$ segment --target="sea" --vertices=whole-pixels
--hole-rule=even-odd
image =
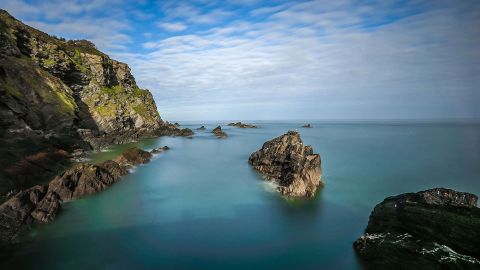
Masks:
[[[247,129],[227,126],[225,122],[179,122],[195,131],[193,138],[175,137],[162,137],[114,147],[90,154],[90,162],[96,163],[114,158],[127,148],[135,146],[148,150],[166,145],[172,149],[154,157],[150,163],[132,169],[130,174],[106,190],[92,196],[63,204],[63,210],[54,222],[36,227],[22,238],[22,243],[0,261],[0,269],[261,269],[363,269],[351,244],[364,232],[372,209],[386,197],[438,187],[450,188],[480,195],[480,123],[463,122],[459,123],[392,121],[388,122],[368,121],[309,121],[313,128],[301,128],[305,121],[249,121],[259,128]],[[275,185],[263,180],[262,176],[249,166],[248,157],[266,141],[283,134],[290,130],[298,130],[305,145],[312,145],[315,152],[321,155],[324,186],[312,200],[294,200],[285,198],[275,191]],[[219,140],[210,131],[220,124],[229,137]],[[206,131],[194,130],[204,124]]]

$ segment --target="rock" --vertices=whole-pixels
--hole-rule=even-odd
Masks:
[[[138,148],[130,148],[123,152],[121,156],[118,157],[115,161],[120,164],[126,166],[136,166],[142,164],[148,163],[153,155],[149,152],[145,151]]]
[[[306,124],[301,127],[305,128],[311,128],[312,127],[311,124]]]
[[[47,186],[42,185],[38,185],[19,192],[1,205],[0,206],[0,243],[5,244],[15,242],[18,236],[23,232],[29,229],[31,225],[38,223],[45,223],[53,220],[61,208],[59,198],[56,194],[49,192]]]
[[[364,235],[355,241],[354,246],[366,269],[384,269],[401,267],[405,269],[480,269],[480,209],[476,207],[478,197],[472,194],[441,188],[437,188],[415,193],[409,193],[387,198],[375,207],[370,216],[369,222]]]
[[[150,153],[155,154],[160,153],[166,151],[170,149],[168,146],[164,146],[159,148],[154,148],[154,149],[150,151]]]
[[[197,128],[197,130],[205,130],[206,129],[205,126],[202,125],[201,127]]]
[[[105,189],[119,180],[120,176],[128,174],[128,171],[122,166],[116,162],[112,161],[107,161],[98,165],[86,163],[81,163],[66,171],[52,180],[49,184],[49,191],[56,193],[63,202],[80,198],[85,196],[94,194]]]
[[[257,128],[257,126],[250,124],[243,123],[239,122],[231,122],[233,123],[229,123],[228,126],[235,126],[239,128]]]
[[[227,137],[227,134],[226,133],[222,131],[221,126],[217,126],[216,128],[212,130],[212,133],[219,138],[223,138]]]
[[[177,122],[175,122],[174,125],[178,127],[179,126],[181,125]]]
[[[314,154],[311,146],[304,146],[299,133],[292,130],[287,133],[264,143],[261,149],[251,154],[249,160],[249,164],[259,172],[265,175],[266,179],[274,181],[279,185],[277,189],[281,194],[291,197],[311,197],[315,196],[317,188],[324,184],[321,180],[321,162],[320,155]]]

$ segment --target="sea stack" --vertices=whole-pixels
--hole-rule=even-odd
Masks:
[[[221,126],[218,126],[214,129],[213,129],[212,133],[214,133],[216,137],[217,136],[219,138],[223,138],[227,137],[227,134],[226,133],[222,131]]]
[[[266,180],[275,181],[278,185],[277,190],[282,194],[289,197],[304,197],[309,198],[315,196],[318,187],[322,185],[321,176],[321,159],[319,154],[313,154],[313,148],[310,146],[304,146],[299,133],[294,131],[288,131],[287,133],[264,143],[261,149],[251,154],[249,159],[249,163],[255,169],[266,177]]]
[[[404,269],[480,269],[480,210],[477,206],[478,197],[472,194],[443,188],[436,188],[415,193],[409,193],[387,198],[375,207],[370,216],[369,222],[364,235],[355,241],[354,247],[366,269],[396,269],[400,266]]]

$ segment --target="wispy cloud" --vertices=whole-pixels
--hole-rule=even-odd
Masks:
[[[172,23],[164,22],[160,22],[156,24],[158,26],[169,31],[171,31],[176,32],[185,30],[187,27],[185,24],[181,23]]]

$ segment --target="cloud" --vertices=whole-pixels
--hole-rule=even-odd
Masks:
[[[160,22],[156,25],[166,30],[174,32],[177,32],[185,30],[187,27],[185,24],[181,23],[172,23],[164,22]]]
[[[70,38],[88,38],[94,40],[100,48],[130,65],[139,85],[152,91],[162,115],[168,119],[206,120],[212,119],[373,118],[457,118],[480,117],[480,93],[477,89],[480,84],[480,52],[477,48],[480,41],[480,15],[480,4],[472,0],[453,2],[445,0],[431,1],[357,1],[353,0],[331,1],[318,0],[306,1],[282,1],[241,3],[237,1],[159,1],[153,8],[148,1],[140,5],[135,2],[93,0],[84,5],[74,1],[56,1],[32,5],[25,1],[7,1],[0,6],[7,6],[34,25],[53,34],[68,33]],[[56,3],[59,11],[50,11]]]

